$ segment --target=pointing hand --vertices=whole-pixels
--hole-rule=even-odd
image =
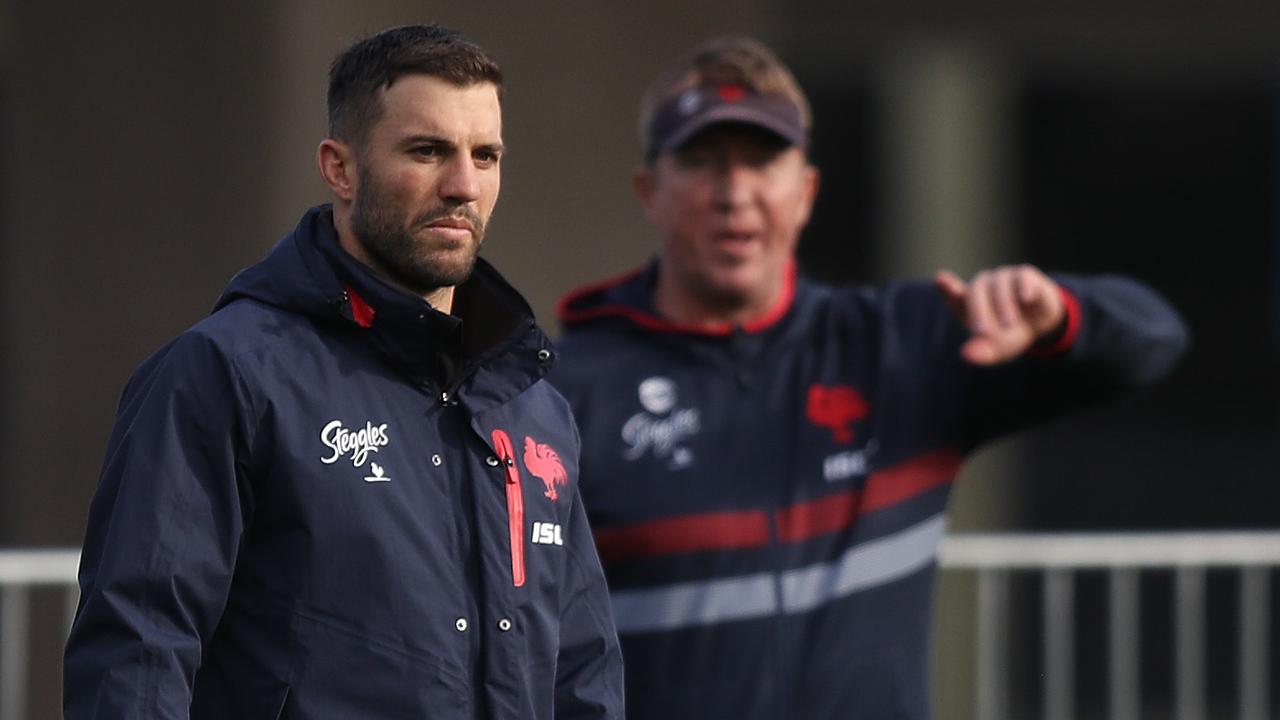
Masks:
[[[1029,265],[1017,265],[980,271],[968,282],[948,270],[942,270],[935,274],[935,285],[947,303],[969,330],[971,335],[961,348],[961,355],[968,362],[979,365],[994,365],[1014,359],[1026,351],[1035,343],[1059,330],[1067,314],[1059,286],[1036,267]]]

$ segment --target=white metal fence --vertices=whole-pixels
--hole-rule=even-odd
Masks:
[[[28,717],[26,697],[28,684],[31,605],[31,596],[34,589],[49,586],[63,588],[64,637],[70,626],[79,599],[76,578],[79,556],[78,550],[34,549],[0,551],[0,720],[24,720]]]
[[[1260,720],[1269,717],[1270,631],[1270,569],[1280,565],[1280,532],[1202,533],[1033,534],[953,535],[944,540],[939,561],[943,571],[977,573],[976,649],[977,683],[974,717],[984,720],[1004,720],[1009,717],[1008,652],[1009,587],[1014,575],[1028,573],[1042,576],[1043,680],[1043,719],[1066,720],[1075,717],[1075,580],[1078,572],[1103,570],[1108,576],[1108,716],[1113,720],[1140,718],[1139,572],[1156,570],[1174,573],[1174,713],[1176,720],[1207,720],[1205,609],[1206,572],[1221,567],[1239,574],[1238,720]],[[0,550],[0,720],[26,720],[32,590],[50,586],[62,589],[64,630],[68,629],[79,597],[75,579],[80,554],[75,550]]]
[[[1102,570],[1107,574],[1108,597],[1107,646],[1108,718],[1126,720],[1141,717],[1139,603],[1139,572],[1156,570],[1174,573],[1174,667],[1172,707],[1175,720],[1209,720],[1206,686],[1206,574],[1209,569],[1226,569],[1238,574],[1238,689],[1235,716],[1241,720],[1261,720],[1269,716],[1270,632],[1270,569],[1280,564],[1280,532],[1215,532],[1201,533],[1034,534],[965,535],[949,537],[942,547],[940,563],[944,570],[977,572],[977,684],[975,718],[1001,720],[1009,716],[1006,657],[1010,580],[1014,574],[1031,572],[1042,576],[1043,682],[1043,719],[1062,720],[1075,717],[1074,581],[1078,572]]]

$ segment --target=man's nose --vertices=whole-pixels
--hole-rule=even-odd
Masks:
[[[480,170],[476,167],[469,157],[459,155],[446,164],[440,187],[440,194],[443,199],[461,203],[473,202],[479,199],[480,193]]]
[[[728,159],[719,164],[715,189],[715,201],[718,208],[724,210],[729,210],[747,204],[750,199],[753,183],[753,174],[751,168],[746,164],[732,159]]]

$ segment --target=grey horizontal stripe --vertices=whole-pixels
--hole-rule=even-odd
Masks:
[[[945,517],[938,515],[905,530],[849,549],[838,560],[789,571],[782,575],[784,609],[790,613],[804,612],[867,588],[878,586],[909,575],[933,562],[945,531]]]
[[[747,576],[677,584],[648,589],[613,593],[611,597],[617,631],[621,633],[660,630],[759,617],[776,613],[778,605],[774,576],[769,572]]]
[[[788,571],[781,575],[784,611],[788,613],[804,612],[848,595],[904,577],[932,563],[945,531],[945,517],[940,514],[899,532],[849,549],[837,560]],[[779,606],[774,573],[760,573],[746,576],[675,584],[641,590],[623,591],[611,594],[617,632],[630,633],[665,630],[761,617],[777,613]]]

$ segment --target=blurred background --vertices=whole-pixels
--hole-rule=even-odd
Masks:
[[[967,467],[956,492],[952,528],[957,531],[1272,528],[1280,523],[1280,6],[1273,2],[944,2],[929,0],[844,3],[767,0],[634,3],[436,3],[411,1],[210,3],[186,2],[71,3],[0,0],[0,501],[0,547],[78,547],[119,392],[136,363],[207,312],[229,276],[260,257],[310,206],[328,199],[313,160],[324,131],[326,74],[331,57],[353,41],[390,25],[434,20],[464,31],[497,56],[506,73],[504,187],[484,252],[525,294],[554,333],[553,302],[573,285],[634,267],[652,255],[653,238],[630,194],[630,174],[640,158],[635,110],[645,84],[691,45],[714,34],[747,33],[766,41],[790,64],[815,105],[814,158],[824,178],[819,204],[801,247],[802,268],[823,281],[872,284],[949,267],[965,275],[990,264],[1027,261],[1058,271],[1131,273],[1170,297],[1193,327],[1194,349],[1171,379],[1151,393],[1050,425],[988,449]],[[935,682],[939,718],[970,717],[972,637],[969,593],[943,583]],[[57,610],[44,620],[38,598],[32,616],[30,718],[57,717],[58,671]],[[1168,652],[1144,651],[1144,693],[1168,692]],[[1210,657],[1209,696],[1231,698],[1234,675]],[[1011,684],[1011,708],[1039,706],[1035,682]],[[1235,602],[1233,585],[1210,580],[1208,613]],[[1230,633],[1210,627],[1207,653],[1233,659]],[[1083,671],[1077,681],[1085,709],[1106,690]],[[1155,635],[1171,610],[1143,604]],[[1088,665],[1096,644],[1082,635],[1079,664]],[[1092,613],[1084,584],[1079,614]]]

